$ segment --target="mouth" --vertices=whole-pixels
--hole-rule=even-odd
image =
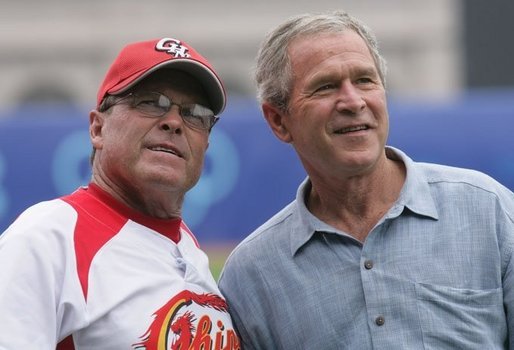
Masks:
[[[367,125],[357,125],[359,126],[354,126],[338,129],[334,131],[334,133],[339,134],[345,134],[353,132],[356,132],[369,129],[369,126]]]
[[[172,147],[158,146],[154,146],[149,148],[151,151],[168,153],[169,154],[171,154],[180,158],[183,158],[183,155],[176,149]]]

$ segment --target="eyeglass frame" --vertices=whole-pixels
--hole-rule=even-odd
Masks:
[[[128,99],[132,98],[132,101],[128,103],[129,107],[137,110],[147,116],[153,118],[160,118],[166,115],[174,105],[178,107],[180,116],[186,125],[194,129],[210,132],[220,118],[219,116],[215,115],[211,109],[201,104],[195,103],[178,104],[165,94],[155,91],[138,91],[132,92],[120,96],[114,95],[109,95],[104,98],[98,109],[100,112],[104,112]],[[169,108],[159,115],[151,114],[146,111],[137,108],[135,104],[135,97],[146,93],[147,94],[158,94],[170,101]],[[191,123],[182,113],[182,108],[185,106],[196,106],[196,105],[209,110],[213,113],[209,118],[209,128],[204,128]]]

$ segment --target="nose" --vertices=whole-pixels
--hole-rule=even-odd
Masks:
[[[179,134],[181,134],[183,129],[183,122],[182,118],[180,114],[180,110],[179,106],[175,105],[170,108],[170,109],[166,114],[159,118],[159,128],[164,131]]]
[[[342,113],[354,115],[362,111],[366,107],[366,103],[361,94],[358,88],[348,81],[343,83],[340,89],[337,102],[337,110]]]

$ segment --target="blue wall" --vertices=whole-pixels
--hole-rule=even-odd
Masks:
[[[291,147],[276,140],[262,118],[258,106],[251,100],[231,99],[228,108],[213,131],[202,178],[196,187],[187,196],[184,211],[186,220],[201,242],[228,241],[239,241],[275,212],[294,198],[297,185],[306,176]],[[434,162],[480,170],[493,176],[509,188],[514,189],[514,90],[472,92],[450,103],[440,104],[419,102],[389,101],[391,127],[389,144],[402,149],[416,160]],[[90,147],[88,135],[88,110],[61,107],[49,108],[23,107],[0,117],[0,233],[26,207],[39,201],[63,195],[88,182],[90,176],[89,161]]]

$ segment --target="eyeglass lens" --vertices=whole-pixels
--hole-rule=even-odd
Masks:
[[[126,96],[131,100],[130,103],[131,107],[134,108],[147,115],[156,117],[160,117],[169,112],[173,105],[176,105],[179,109],[179,113],[186,124],[192,127],[206,130],[210,130],[217,120],[218,119],[210,109],[202,105],[193,103],[187,104],[181,104],[175,103],[166,95],[156,92],[142,92],[140,93],[132,93]]]

